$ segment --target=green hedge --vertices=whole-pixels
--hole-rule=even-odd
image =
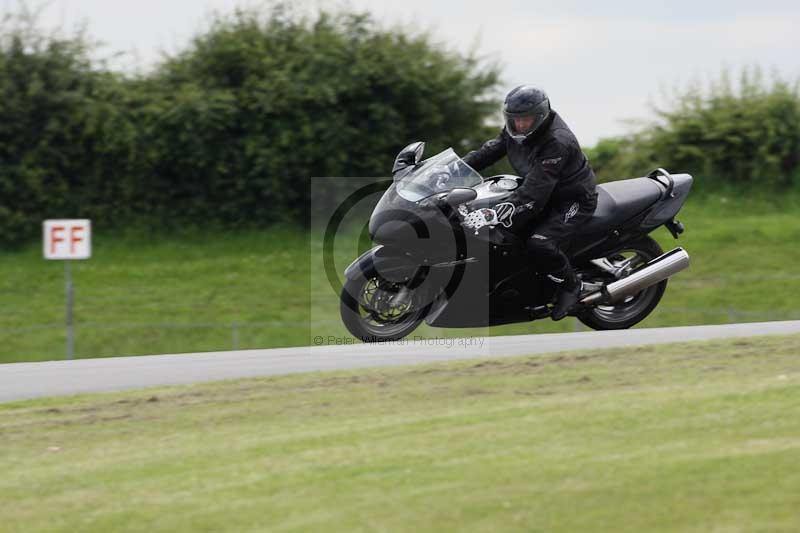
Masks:
[[[12,16],[0,22],[0,244],[24,243],[38,235],[41,219],[61,217],[89,217],[105,228],[124,223],[156,228],[206,224],[229,228],[308,220],[310,176],[386,176],[398,149],[412,140],[428,140],[430,153],[449,145],[466,152],[496,132],[485,124],[497,111],[498,66],[446,50],[426,35],[396,28],[383,28],[367,15],[345,12],[302,16],[281,3],[264,11],[241,11],[217,18],[181,52],[164,60],[148,74],[125,75],[93,60],[93,49],[85,33],[62,35],[43,32],[24,17]],[[757,187],[780,191],[800,185],[800,100],[798,88],[780,80],[765,82],[757,70],[748,70],[735,85],[727,74],[707,89],[694,87],[678,93],[674,101],[657,110],[658,121],[629,136],[603,140],[587,152],[601,180],[638,176],[657,166],[694,173],[700,187]]]
[[[797,84],[790,84],[778,78],[766,82],[758,69],[744,69],[737,83],[732,82],[728,71],[707,88],[696,85],[677,92],[673,100],[662,107],[656,108],[657,121],[629,136],[601,140],[589,153],[592,163],[601,179],[616,179],[641,175],[658,166],[694,174],[701,189],[728,188],[759,188],[779,192],[800,187],[800,94]]]
[[[244,11],[215,19],[207,31],[197,36],[184,51],[165,60],[148,75],[124,76],[90,60],[92,49],[84,35],[59,36],[38,31],[17,17],[5,20],[0,39],[0,238],[6,245],[35,237],[43,218],[87,216],[106,226],[125,222],[159,227],[203,223],[226,227],[261,226],[283,220],[308,220],[309,176],[382,176],[388,173],[397,150],[412,140],[428,140],[434,150],[451,145],[459,149],[476,145],[488,135],[484,122],[499,106],[491,97],[498,83],[498,67],[450,51],[434,43],[429,36],[377,25],[369,16],[344,12],[311,17],[294,14],[286,5],[276,5],[264,12]]]

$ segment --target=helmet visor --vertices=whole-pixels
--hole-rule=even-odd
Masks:
[[[513,136],[521,135],[526,136],[535,131],[538,126],[541,117],[536,114],[511,114],[505,113],[506,122],[506,126],[509,133]]]

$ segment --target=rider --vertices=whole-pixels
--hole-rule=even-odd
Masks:
[[[552,314],[553,321],[563,319],[579,299],[580,284],[563,249],[567,242],[594,213],[597,199],[595,175],[575,136],[557,113],[551,109],[548,97],[542,90],[528,85],[522,85],[509,92],[503,104],[505,126],[498,136],[463,158],[474,170],[480,171],[496,162],[506,154],[516,173],[525,178],[520,186],[504,201],[505,207],[496,206],[496,216],[501,222],[510,220],[513,229],[527,238],[527,246],[541,272],[558,285],[555,305]],[[515,208],[508,208],[506,203],[511,203]]]

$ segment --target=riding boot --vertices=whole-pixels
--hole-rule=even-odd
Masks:
[[[553,274],[548,274],[548,278],[558,285],[555,297],[555,304],[551,316],[552,320],[557,321],[566,317],[578,301],[580,297],[581,288],[581,284],[572,269],[565,269],[564,271]]]

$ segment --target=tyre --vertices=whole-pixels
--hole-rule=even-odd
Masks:
[[[364,342],[382,342],[400,340],[415,330],[424,319],[430,308],[430,304],[425,304],[418,293],[401,283],[395,283],[375,277],[367,279],[360,277],[354,280],[348,279],[344,285],[340,299],[340,312],[343,323],[351,334]]]
[[[653,311],[660,301],[667,287],[667,279],[643,290],[636,294],[614,304],[598,305],[579,312],[576,317],[585,325],[595,330],[610,330],[627,329],[642,321]],[[605,258],[612,267],[626,267],[625,273],[619,280],[623,278],[636,268],[663,254],[663,250],[657,242],[649,237],[645,237],[628,245],[618,252]],[[615,281],[616,277],[599,269],[584,273],[584,280],[607,283]]]

